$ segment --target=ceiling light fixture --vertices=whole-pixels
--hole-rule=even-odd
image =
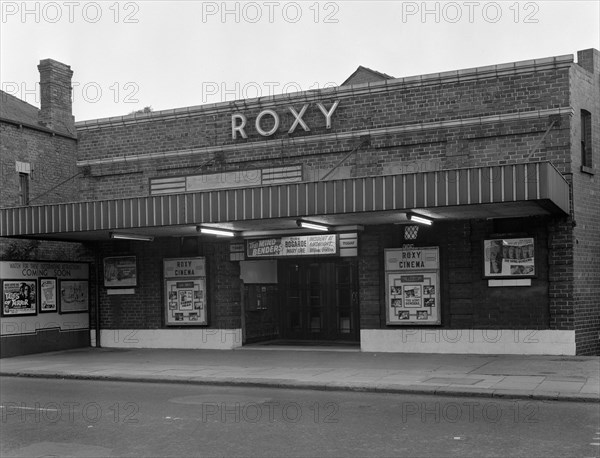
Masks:
[[[407,218],[411,221],[427,225],[431,225],[433,224],[433,220],[427,218],[422,216],[411,213],[407,213]]]
[[[235,232],[221,229],[217,229],[204,227],[199,226],[198,230],[202,233],[220,236],[234,237],[236,235]]]
[[[329,231],[329,227],[325,225],[301,220],[297,220],[296,222],[298,227],[322,231]]]
[[[120,233],[111,232],[110,234],[110,238],[113,239],[124,240],[145,241],[150,242],[154,240],[154,236],[148,236],[136,234],[132,234]]]

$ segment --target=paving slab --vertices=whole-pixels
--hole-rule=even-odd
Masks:
[[[245,348],[233,351],[211,350],[121,349],[88,348],[0,359],[0,375],[160,382],[266,386],[284,388],[305,388],[327,390],[341,390],[471,396],[505,397],[519,399],[544,399],[570,401],[600,402],[600,357],[572,357],[509,355],[398,354],[351,351],[338,351],[330,348],[313,351],[286,348],[274,350]]]

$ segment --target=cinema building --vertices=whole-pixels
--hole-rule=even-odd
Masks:
[[[10,293],[2,308],[2,345],[16,346],[42,332],[31,323],[40,323],[43,296],[52,297],[53,278],[55,310],[44,312],[58,319],[64,312],[89,319],[88,344],[109,347],[196,348],[231,349],[247,345],[292,344],[354,345],[363,351],[588,355],[600,353],[600,187],[597,175],[600,158],[600,52],[590,49],[569,55],[432,74],[396,78],[361,67],[339,87],[80,122],[76,122],[76,155],[63,158],[76,166],[76,191],[59,201],[27,205],[1,202],[1,237],[81,244],[85,269],[66,278],[44,271],[45,264],[63,259],[37,259],[42,276],[27,281],[39,291],[37,304],[17,299],[17,285],[25,271],[17,259],[3,259],[2,284]],[[70,88],[70,72],[57,72],[59,83]],[[70,114],[70,98],[66,90],[59,104]],[[28,334],[18,332],[29,319]]]

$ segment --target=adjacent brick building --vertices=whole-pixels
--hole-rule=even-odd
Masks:
[[[93,338],[103,346],[230,348],[263,341],[356,343],[365,351],[576,354],[600,353],[600,187],[596,175],[600,156],[600,53],[592,49],[569,55],[398,79],[361,67],[339,87],[76,123],[79,198],[67,203],[2,210],[2,237],[47,238],[92,243],[97,254],[97,297],[91,297]],[[201,232],[207,228],[231,232],[232,238]],[[305,222],[324,226],[304,229]]]
[[[40,109],[0,90],[0,205],[4,207],[31,208],[54,203],[71,201],[78,196],[78,179],[82,172],[77,165],[77,137],[71,104],[71,82],[72,72],[69,66],[50,59],[41,60],[38,67],[40,74]],[[46,237],[33,237],[25,239],[2,237],[0,241],[1,278],[3,282],[35,282],[35,287],[32,292],[31,310],[4,309],[7,299],[7,284],[3,283],[3,315],[0,319],[1,342],[0,349],[2,356],[61,349],[89,344],[89,318],[87,312],[69,315],[60,314],[58,309],[38,314],[40,294],[39,282],[23,271],[46,260],[63,264],[75,261],[89,261],[94,259],[79,243],[50,240]],[[21,267],[10,269],[8,260]]]

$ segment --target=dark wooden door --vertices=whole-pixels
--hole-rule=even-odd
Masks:
[[[354,341],[358,340],[358,298],[356,268],[356,263],[351,261],[296,260],[298,261],[280,261],[280,268],[282,338],[293,340],[337,340]]]

